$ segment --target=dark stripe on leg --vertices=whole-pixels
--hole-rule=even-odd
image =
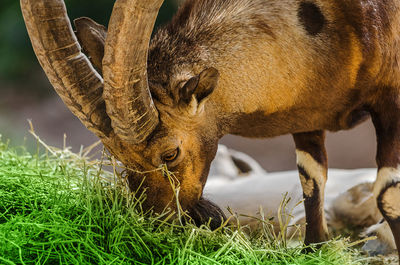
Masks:
[[[299,165],[297,165],[298,170],[300,175],[302,175],[306,180],[310,180],[310,176],[304,168],[303,166]]]

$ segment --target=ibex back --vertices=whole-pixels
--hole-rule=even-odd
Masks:
[[[147,189],[147,197],[144,206],[161,212],[166,206],[174,209],[174,195],[168,179],[156,168],[165,163],[180,183],[179,202],[200,223],[213,216],[214,224],[218,226],[221,210],[201,197],[211,161],[214,157],[219,139],[227,133],[250,137],[270,137],[291,133],[296,143],[297,162],[304,193],[307,224],[306,243],[320,242],[328,237],[323,210],[324,187],[327,177],[327,160],[324,145],[324,130],[336,131],[349,128],[371,116],[376,129],[378,146],[377,159],[379,171],[374,191],[380,210],[393,231],[398,249],[400,245],[400,57],[400,0],[189,0],[182,5],[174,19],[151,36],[155,19],[163,0],[116,0],[108,30],[87,18],[76,19],[76,35],[91,63],[82,52],[73,32],[62,0],[21,0],[22,9],[35,52],[54,87],[71,110],[92,131],[99,136],[108,150],[130,169],[129,183],[133,190]]]

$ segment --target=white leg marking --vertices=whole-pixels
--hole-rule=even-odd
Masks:
[[[400,184],[390,187],[382,194],[381,201],[380,200],[382,209],[386,216],[392,219],[400,218]],[[379,170],[376,182],[374,184],[374,188],[373,192],[376,199],[389,184],[400,182],[400,167],[396,168],[384,167]]]
[[[380,194],[381,192],[388,184],[390,184],[393,182],[400,182],[400,165],[398,168],[386,167],[381,168],[378,172],[377,178],[374,184],[373,193],[376,199]]]
[[[316,183],[320,188],[320,191],[323,191],[325,186],[325,177],[326,171],[325,167],[316,161],[314,159],[309,153],[300,150],[296,150],[297,164],[298,165],[304,168],[309,175],[310,179],[306,179],[306,177],[300,174],[301,183],[302,185],[304,194],[308,197],[312,196],[314,192],[314,179]]]
[[[391,187],[383,194],[381,204],[382,202],[382,207],[388,217],[394,220],[395,219],[400,218],[400,184],[397,185],[393,187]]]

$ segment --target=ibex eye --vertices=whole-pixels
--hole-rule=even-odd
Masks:
[[[179,153],[179,148],[174,149],[176,150],[170,151],[168,152],[163,155],[162,158],[163,161],[168,163],[169,162],[173,162],[178,157]]]

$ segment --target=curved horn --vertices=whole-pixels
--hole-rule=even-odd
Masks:
[[[107,112],[111,118],[113,127],[116,134],[122,139],[130,142],[137,143],[144,141],[149,134],[154,130],[158,123],[158,113],[152,100],[148,86],[147,69],[147,58],[150,39],[158,12],[163,0],[117,0],[114,6],[109,25],[105,48],[105,53],[103,61],[104,91],[104,97],[106,104]]]
[[[68,18],[64,1],[60,0],[21,0],[20,3],[26,25],[34,50],[39,61],[47,76],[58,94],[74,115],[78,117],[87,128],[101,138],[108,137],[112,131],[111,122],[106,112],[104,101],[102,97],[103,87],[103,81],[99,74],[94,70],[87,57],[81,52],[81,48],[72,30],[69,18]]]

